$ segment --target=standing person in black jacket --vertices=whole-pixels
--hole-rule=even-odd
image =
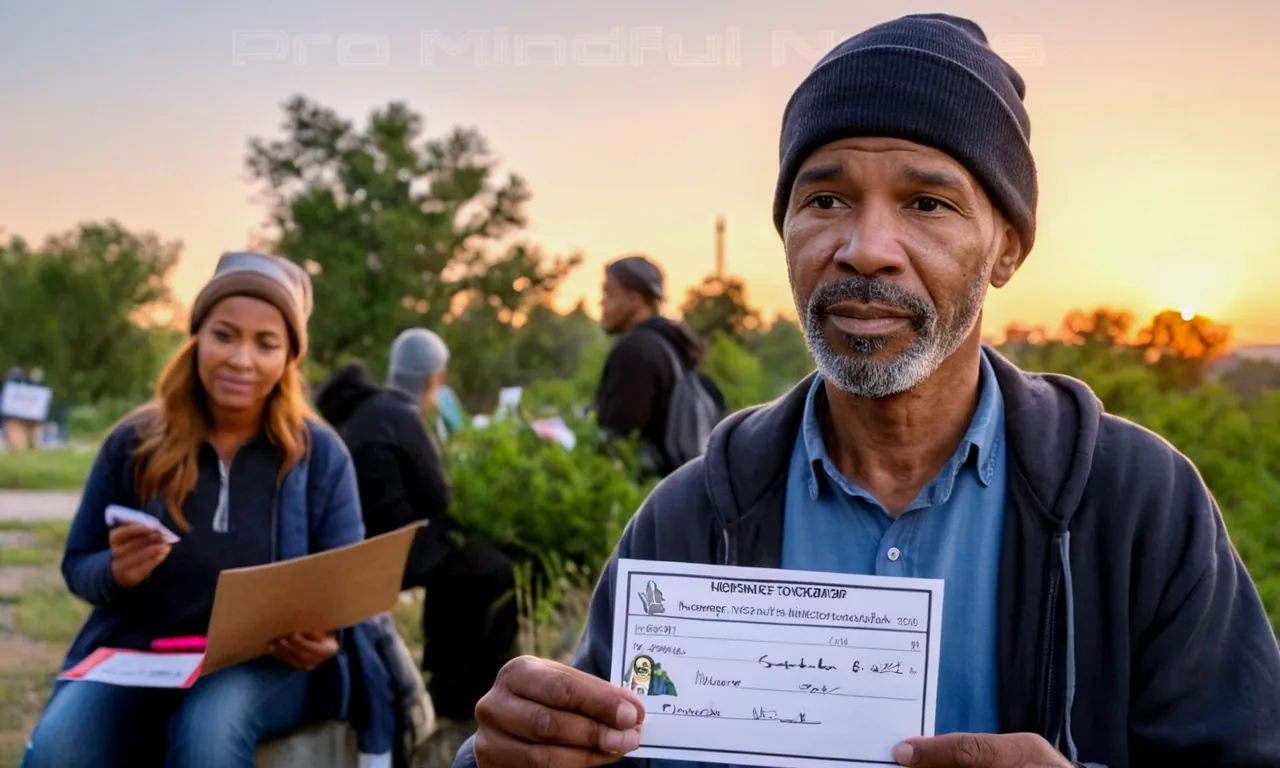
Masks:
[[[609,437],[640,436],[645,454],[655,475],[667,476],[679,465],[665,454],[668,408],[677,377],[672,351],[684,369],[697,375],[723,413],[726,403],[714,382],[697,368],[705,353],[703,346],[685,326],[660,315],[660,306],[664,299],[664,277],[657,265],[642,256],[627,256],[606,265],[603,292],[601,325],[608,334],[618,336],[606,359],[596,396],[596,421]]]
[[[479,729],[454,766],[594,766],[615,763],[637,747],[646,718],[642,700],[610,682],[617,558],[943,579],[945,587],[937,692],[937,737],[907,739],[892,751],[897,764],[922,768],[1280,767],[1280,649],[1261,600],[1230,539],[1214,499],[1192,463],[1160,436],[1106,412],[1086,384],[1065,376],[1026,374],[981,342],[981,316],[988,288],[1006,287],[1035,243],[1037,183],[1021,77],[991,49],[976,23],[932,13],[891,20],[840,43],[804,79],[784,111],[774,212],[796,306],[817,371],[775,403],[734,415],[717,428],[705,453],[659,484],[627,527],[598,585],[573,668],[526,657],[510,662],[476,710]],[[626,766],[690,768],[689,763],[625,759]]]
[[[426,642],[422,665],[431,675],[428,686],[436,712],[443,718],[461,721],[472,719],[476,702],[492,684],[499,669],[509,659],[518,627],[512,563],[504,554],[475,541],[459,544],[450,534],[449,508],[453,494],[436,440],[424,424],[423,411],[429,409],[445,378],[449,350],[437,335],[425,329],[409,329],[397,338],[391,349],[390,387],[378,387],[365,367],[358,363],[341,368],[323,385],[316,399],[319,412],[335,427],[353,456],[367,533],[372,537],[420,520],[429,521],[413,544],[405,574],[404,588],[426,587],[422,624]]]

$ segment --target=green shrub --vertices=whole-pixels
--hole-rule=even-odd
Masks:
[[[78,439],[85,438],[100,439],[126,414],[141,403],[137,401],[121,399],[105,401],[92,405],[79,406],[72,408],[68,416],[68,428],[72,437]]]
[[[648,488],[632,480],[636,475],[635,448],[631,443],[614,443],[602,451],[600,433],[590,422],[570,424],[579,438],[574,451],[540,438],[519,420],[504,420],[485,428],[469,428],[452,440],[445,457],[455,495],[452,513],[464,536],[476,537],[539,567],[551,558],[576,563],[596,574],[608,558],[624,526],[647,495]]]

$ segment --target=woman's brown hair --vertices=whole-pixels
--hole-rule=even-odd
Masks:
[[[154,398],[127,418],[136,424],[141,443],[135,453],[136,483],[139,497],[146,501],[163,495],[170,515],[184,532],[191,529],[181,510],[197,484],[199,453],[208,438],[209,426],[207,396],[197,370],[197,338],[191,337],[168,363],[157,381]],[[298,360],[295,356],[288,363],[279,382],[267,400],[264,420],[268,438],[285,454],[277,480],[281,482],[302,459],[309,447],[308,419],[314,418],[304,391],[304,381]]]

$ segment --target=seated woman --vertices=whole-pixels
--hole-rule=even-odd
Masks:
[[[95,607],[67,655],[65,670],[101,646],[149,651],[156,639],[207,634],[218,575],[224,569],[258,565],[351,544],[364,538],[357,489],[350,458],[335,434],[315,421],[305,399],[299,363],[306,351],[312,284],[303,269],[276,257],[244,252],[226,254],[193,305],[189,340],[161,373],[154,401],[125,418],[105,442],[92,468],[66,547],[62,570],[71,591]],[[25,751],[23,768],[85,766],[252,767],[258,742],[283,735],[310,721],[345,716],[352,674],[340,633],[284,636],[274,644],[273,654],[203,677],[186,691],[126,687],[83,681],[59,681]],[[167,545],[160,534],[136,523],[107,527],[103,514],[110,504],[146,511],[182,537],[177,544]]]

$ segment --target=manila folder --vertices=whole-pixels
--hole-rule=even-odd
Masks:
[[[298,632],[328,632],[348,627],[392,609],[398,600],[408,555],[415,534],[425,523],[414,523],[400,529],[339,548],[266,565],[225,570],[219,575],[209,627],[202,676],[267,654],[270,641]]]

